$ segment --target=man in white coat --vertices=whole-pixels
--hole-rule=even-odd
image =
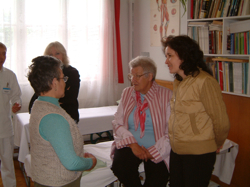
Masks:
[[[7,49],[4,44],[0,42],[0,90],[1,88],[0,95],[0,148],[1,170],[2,181],[4,187],[16,187],[16,182],[14,165],[13,160],[14,140],[14,136],[12,124],[11,109],[13,113],[18,112],[21,108],[21,91],[15,74],[10,70],[2,66],[6,59],[6,55]]]

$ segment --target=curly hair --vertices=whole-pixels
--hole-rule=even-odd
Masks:
[[[28,79],[36,94],[39,95],[42,93],[45,93],[51,90],[52,89],[51,86],[54,78],[57,78],[59,81],[60,75],[61,61],[53,57],[49,56],[38,56],[32,60],[32,64],[29,67],[29,71],[27,75]]]
[[[183,61],[179,68],[183,70],[185,75],[189,75],[196,76],[200,73],[200,68],[204,71],[212,75],[211,71],[207,66],[203,59],[203,53],[199,46],[197,42],[186,35],[181,35],[177,36],[170,36],[162,40],[162,44],[165,55],[165,51],[166,47],[170,47],[172,49],[178,54],[179,58]],[[175,74],[175,78],[180,81],[182,80],[182,79],[181,75]]]

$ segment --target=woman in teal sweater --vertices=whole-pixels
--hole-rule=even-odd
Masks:
[[[68,78],[64,76],[60,66],[60,61],[53,57],[45,56],[41,56],[31,60],[33,62],[29,68],[28,78],[35,92],[39,97],[34,103],[30,119],[30,126],[29,124],[31,146],[30,150],[31,154],[31,168],[32,178],[35,182],[35,186],[75,186],[80,187],[80,179],[83,170],[91,170],[96,164],[96,158],[92,155],[88,153],[83,154],[83,139],[74,120],[68,115],[66,111],[61,108],[58,99],[64,96],[65,83]]]

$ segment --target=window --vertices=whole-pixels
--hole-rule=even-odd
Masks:
[[[7,47],[7,58],[4,66],[14,71],[16,74],[23,93],[23,104],[28,105],[29,100],[32,96],[33,92],[26,77],[27,71],[32,59],[43,54],[46,47],[50,42],[57,41],[61,42],[65,47],[69,56],[70,64],[78,70],[80,74],[81,84],[80,91],[78,99],[81,107],[101,106],[114,104],[117,99],[113,94],[115,89],[114,85],[117,79],[116,66],[114,59],[115,54],[113,48],[114,1],[112,0],[19,0],[0,0],[0,41],[4,43]],[[95,102],[87,105],[85,101],[95,101]],[[100,98],[105,95],[106,98]]]
[[[100,42],[102,23],[102,4],[103,0],[73,0],[69,1],[63,0],[45,0],[41,1],[35,0],[9,0],[4,2],[4,7],[1,7],[1,13],[0,17],[1,21],[0,40],[7,45],[8,51],[5,67],[12,69],[17,75],[20,84],[27,82],[26,75],[28,66],[33,58],[37,56],[42,55],[47,45],[53,41],[59,41],[64,45],[67,50],[71,65],[77,68],[81,75],[81,79],[96,79],[99,72],[102,68],[101,59],[100,61],[101,49]]]

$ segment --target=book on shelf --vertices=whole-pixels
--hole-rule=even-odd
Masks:
[[[250,50],[249,46],[250,40],[249,42],[250,38],[249,39],[250,33],[249,32],[249,31],[245,33],[247,33],[246,36],[246,41],[247,45],[246,43],[247,47],[247,54],[250,54]]]
[[[244,37],[244,42],[243,40],[244,46],[244,53],[242,54],[248,54],[247,51],[247,32],[242,33],[244,34],[243,39]]]
[[[233,81],[233,62],[229,61],[228,60],[228,65],[229,73],[228,71],[229,75],[229,90],[230,92],[234,92],[234,89],[233,84],[234,86]]]
[[[218,37],[218,38],[217,42],[218,40],[217,44],[218,48],[217,50],[217,54],[222,54],[222,31],[217,31],[218,35],[217,33]]]
[[[227,35],[227,40],[226,53],[228,54],[232,54],[231,51],[231,36],[229,35]]]
[[[235,5],[237,0],[232,0],[232,3],[230,7],[230,11],[228,16],[233,16],[234,8],[235,10]]]
[[[230,15],[230,12],[233,5],[234,0],[230,0],[230,2],[226,16],[227,17],[231,16]]]
[[[230,33],[245,32],[250,30],[250,19],[242,21],[237,21],[229,24],[230,29]]]
[[[201,17],[201,15],[202,5],[204,0],[199,0],[199,6],[198,10],[199,8],[198,12],[199,11],[198,15],[198,19],[202,18]]]
[[[203,27],[204,37],[204,51],[202,51],[206,54],[209,54],[209,32],[208,27]]]
[[[242,92],[242,63],[233,63],[233,73],[234,83],[233,81],[234,85],[234,93],[238,93],[241,94]]]
[[[215,30],[222,31],[222,25],[218,24],[215,22],[208,25],[209,26],[209,30]]]
[[[238,13],[237,16],[241,16],[244,3],[244,0],[241,0],[239,7]]]
[[[233,54],[239,54],[240,48],[240,44],[239,46],[240,42],[239,38],[240,39],[239,37],[239,33],[235,33],[235,46],[234,44],[235,48],[234,51],[236,52]]]
[[[205,17],[206,18],[210,17],[209,16],[209,12],[212,5],[213,0],[209,0],[208,6],[207,13]]]
[[[221,0],[215,0],[213,10],[211,17],[211,18],[215,18],[218,10],[219,6]]]
[[[234,40],[235,36],[234,38],[234,33],[231,33],[230,36],[231,36],[230,43],[231,41],[230,54],[234,54],[234,44],[235,44]]]
[[[197,44],[199,42],[198,39],[199,32],[198,31],[198,27],[193,27],[193,39],[197,41]]]
[[[198,43],[202,51],[203,50],[204,52],[203,45],[203,41],[202,36],[203,38],[202,34],[203,36],[202,29],[201,28],[203,27],[198,27]]]
[[[212,42],[213,37],[213,33],[212,32],[214,31],[209,31],[209,54],[213,54],[212,52],[213,44],[213,40]]]
[[[218,71],[219,69],[218,74],[220,87],[223,92],[224,89],[224,64],[223,66],[224,62],[220,61],[218,61]]]
[[[223,81],[223,69],[224,69],[222,65],[222,61],[221,60],[220,62],[218,57],[218,61],[213,62],[215,63],[214,68],[214,74],[215,72],[214,76],[216,80],[217,80],[222,91],[224,90]]]
[[[226,36],[227,44],[225,53],[228,54],[230,54],[231,44],[230,28],[228,27],[226,27]]]
[[[236,5],[238,0],[234,0],[233,2],[233,6],[231,8],[230,12],[230,16],[234,16],[235,8],[236,10]]]
[[[206,18],[211,18],[212,13],[214,5],[214,2],[216,1],[212,0],[210,4],[210,7],[208,13],[208,17]]]
[[[216,31],[212,30],[212,39],[211,37],[212,45],[212,54],[216,54]]]
[[[249,64],[249,60],[243,59],[236,59],[220,58],[222,57],[215,58],[207,57],[206,62],[207,66],[212,70],[214,76],[218,82],[222,91],[231,92],[233,92],[239,94],[246,94],[250,95],[249,90],[250,92],[250,75]]]
[[[247,94],[248,80],[248,73],[249,63],[242,63],[242,92],[243,94]]]
[[[223,68],[224,69],[223,78],[224,82],[223,83],[223,90],[229,92],[229,68],[228,63],[229,62],[226,61],[222,62]]]
[[[234,42],[235,40],[235,45],[234,43],[235,49],[234,50],[234,54],[240,54],[238,53],[239,49],[239,39],[238,41],[239,37],[239,33],[235,33],[234,35],[235,39]]]
[[[221,0],[219,6],[215,17],[217,17],[215,18],[221,17],[222,10],[224,5],[224,1],[226,0]]]
[[[250,84],[250,80],[249,67],[249,63],[245,63],[245,94],[246,94],[250,95],[248,91],[248,88]]]
[[[249,43],[250,43],[249,39],[250,31],[246,31],[248,32],[232,33],[230,35],[230,54],[235,54],[246,55],[250,54],[249,47]],[[227,45],[229,44],[228,42]]]
[[[238,54],[244,54],[244,33],[239,33],[240,35],[240,53]]]
[[[221,17],[226,17],[227,15],[228,10],[230,5],[231,0],[225,0],[224,6],[222,12]]]
[[[222,28],[223,22],[219,20],[212,20],[214,21],[210,24],[214,25],[218,25],[220,27],[221,26]]]
[[[208,11],[210,0],[203,0],[202,3],[200,14],[199,18],[202,18],[200,19],[205,18],[206,18],[206,17],[208,13]]]
[[[189,22],[188,25],[188,36],[193,39],[196,40],[202,50],[205,54],[209,54],[209,39],[208,24],[209,26],[210,22],[201,22],[197,21],[199,22]]]
[[[196,27],[203,26],[208,26],[210,22],[200,21],[196,21],[194,22],[190,22],[189,21],[188,26],[198,26]]]
[[[238,14],[239,9],[241,0],[237,0],[236,5],[235,3],[235,8],[233,14],[233,16],[237,16]]]
[[[200,47],[204,54],[209,54],[209,36],[208,27],[199,27],[199,43]]]
[[[244,0],[243,9],[242,7],[242,12],[241,16],[249,15],[250,13],[250,1],[248,0]]]
[[[223,0],[222,9],[222,10],[219,17],[223,17],[224,11],[224,10],[226,3],[227,0]]]
[[[199,6],[200,0],[196,0],[195,3],[195,10],[194,19],[198,19],[199,17],[198,18],[199,14]]]
[[[250,68],[248,63],[248,74],[247,72],[248,76],[247,82],[248,80],[247,87],[247,94],[250,95]],[[250,56],[249,58],[249,63],[250,61]]]
[[[194,19],[193,14],[194,13],[193,6],[194,0],[190,0],[190,19]]]

